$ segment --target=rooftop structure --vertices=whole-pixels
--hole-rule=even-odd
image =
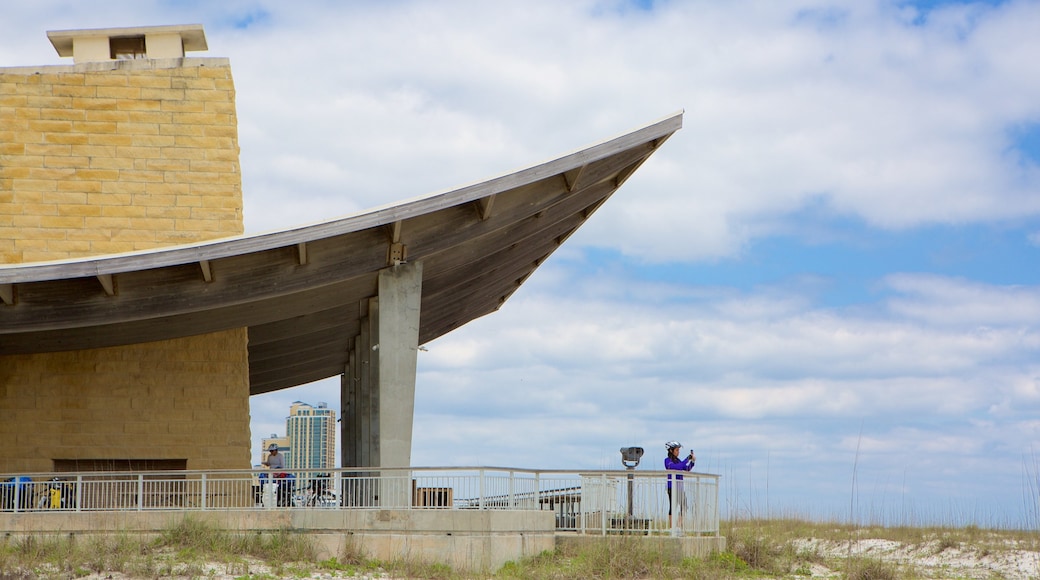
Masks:
[[[95,62],[117,60],[182,58],[187,51],[207,51],[208,47],[202,24],[181,25],[48,31],[47,35],[60,57],[72,57],[74,63]]]

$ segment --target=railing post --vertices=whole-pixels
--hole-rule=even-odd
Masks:
[[[578,508],[576,517],[580,523],[578,526],[579,530],[582,535],[586,534],[585,510],[587,505],[585,494],[585,488],[584,484],[587,479],[584,477],[580,477],[579,482],[579,489]]]
[[[82,474],[77,474],[76,479],[75,506],[75,511],[80,512],[82,510],[83,483]]]
[[[485,470],[480,468],[479,473],[479,509],[484,511],[485,507]]]
[[[138,474],[137,479],[137,511],[143,511],[144,490],[143,481],[144,483],[143,474]]]
[[[346,504],[346,500],[343,488],[343,471],[341,467],[339,471],[333,472],[332,481],[329,482],[333,484],[332,490],[336,495],[336,509],[342,509]]]
[[[207,507],[207,473],[201,473],[201,482],[200,486],[201,490],[201,497],[199,503],[200,508],[204,511]]]
[[[508,498],[509,500],[508,504],[511,509],[516,509],[515,486],[514,488],[515,482],[514,478],[515,474],[511,469],[509,472],[509,477]]]
[[[410,510],[415,507],[416,501],[415,493],[412,490],[412,484],[414,476],[413,472],[409,470],[405,473],[407,477],[403,478],[402,484],[405,488],[401,494],[407,496],[406,509]],[[418,487],[418,483],[416,483],[416,488]]]
[[[540,477],[540,472],[535,472],[534,477],[534,501],[535,499],[534,509],[540,511],[541,509],[541,500]]]

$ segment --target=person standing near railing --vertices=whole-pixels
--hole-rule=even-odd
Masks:
[[[270,443],[268,450],[268,457],[261,463],[273,470],[279,470],[284,469],[284,457],[278,453],[278,445],[275,443]]]
[[[279,506],[288,506],[291,495],[290,483],[287,478],[287,474],[281,471],[284,469],[284,456],[278,453],[278,445],[275,443],[271,443],[268,448],[268,456],[262,461],[262,465],[267,466],[271,471],[271,476],[269,485],[273,485],[273,494],[270,495],[266,493],[264,497],[270,497],[274,494],[274,503]]]
[[[680,451],[683,445],[677,441],[673,440],[666,443],[667,455],[664,461],[665,470],[686,471],[691,471],[695,464],[696,458],[692,450],[685,459],[680,459]],[[679,513],[680,521],[685,510],[685,497],[683,487],[683,475],[675,474],[676,486],[676,495],[673,500],[672,474],[668,474],[667,491],[669,502],[669,529],[672,529],[672,522],[673,504]]]

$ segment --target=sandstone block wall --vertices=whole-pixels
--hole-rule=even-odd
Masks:
[[[226,58],[124,61],[35,68],[0,69],[0,263],[22,263],[134,251],[242,234],[242,200],[234,84]],[[54,459],[187,459],[188,469],[249,467],[250,459],[247,336],[244,328],[177,340],[113,348],[26,356],[0,356],[0,438],[10,444],[0,456],[0,473],[52,470]]]
[[[20,355],[0,357],[0,410],[5,418],[0,423],[0,437],[7,443],[0,465],[0,473],[51,471],[55,459],[101,460],[108,459],[187,459],[187,469],[238,468],[249,467],[249,427],[248,364],[245,346],[245,328],[232,331],[146,344],[41,355]]]
[[[234,88],[229,66],[224,59],[176,59],[163,61],[147,60],[32,69],[0,69],[0,263],[40,261],[147,249],[243,233],[242,203]],[[194,61],[202,66],[170,66]]]

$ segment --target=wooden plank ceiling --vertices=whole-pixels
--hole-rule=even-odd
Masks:
[[[424,272],[419,344],[431,341],[479,317],[496,311],[548,256],[568,238],[682,123],[679,113],[629,133],[557,159],[478,184],[311,226],[150,251],[55,262],[0,266],[0,355],[64,351],[147,342],[248,326],[251,395],[278,390],[341,374],[354,338],[359,334],[361,305],[376,294],[378,271],[397,261],[423,260]]]

